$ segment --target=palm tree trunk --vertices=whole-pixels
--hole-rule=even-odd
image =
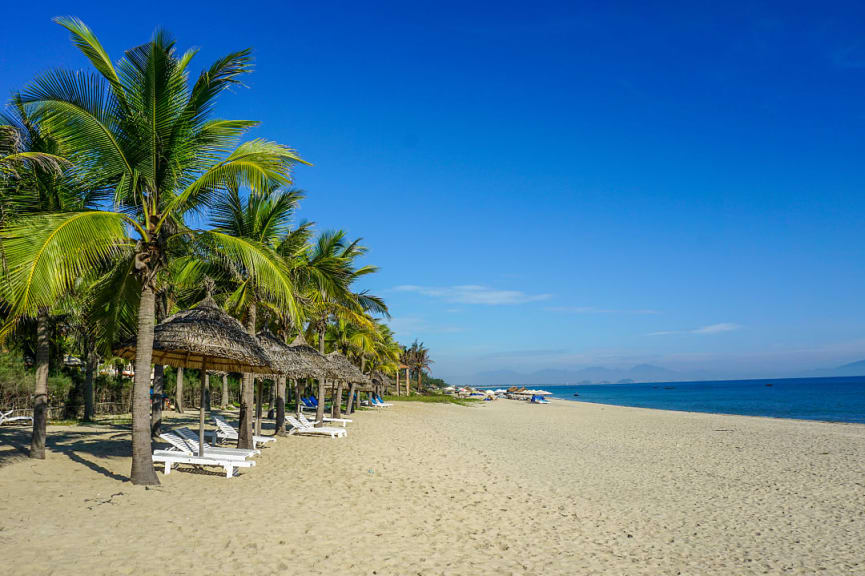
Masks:
[[[254,435],[261,435],[262,409],[262,391],[264,383],[263,378],[258,378],[256,393],[256,415],[254,429]]]
[[[277,377],[276,386],[276,399],[275,406],[276,410],[275,417],[275,435],[280,436],[285,436],[285,408],[286,386],[286,377],[282,375]]]
[[[204,457],[204,442],[205,412],[210,410],[209,391],[209,375],[206,368],[206,357],[202,364],[202,368],[199,372],[201,382],[199,414],[199,457]]]
[[[50,356],[49,323],[48,311],[44,308],[39,310],[37,317],[36,378],[35,382],[33,412],[33,424],[30,453],[30,458],[39,459],[45,459],[45,444],[47,431],[48,401],[48,380]]]
[[[206,411],[211,411],[211,394],[209,382],[209,374],[204,370],[200,371],[203,389],[203,398],[204,400],[203,405]]]
[[[422,370],[418,368],[417,381],[417,389],[418,393],[422,393],[423,392],[422,381]]]
[[[410,368],[406,367],[405,372],[406,392],[406,396],[410,396],[411,392],[410,391],[410,376],[409,369]]]
[[[396,373],[396,395],[399,396],[401,395],[400,385],[400,381],[399,372],[400,374],[399,368],[397,368]]]
[[[254,376],[250,373],[245,373],[242,380],[240,414],[237,448],[253,449],[253,431],[252,418],[255,400],[254,387]],[[257,307],[254,302],[249,305],[247,310],[246,327],[248,333],[254,338],[255,334]]]
[[[184,378],[184,367],[178,367],[176,374],[176,399],[175,397],[176,410],[179,414],[184,412],[183,392]]]
[[[229,400],[229,396],[228,377],[226,373],[222,373],[221,407],[224,409],[228,407],[230,402]]]
[[[94,378],[98,363],[95,344],[95,338],[88,336],[86,344],[85,375],[84,392],[84,421],[92,421],[95,415],[94,386]]]
[[[303,393],[302,391],[303,387],[302,381],[298,378],[295,382],[296,409],[296,416],[299,417],[301,413],[301,407],[302,403],[300,399]]]
[[[339,381],[337,385],[336,389],[332,403],[332,417],[337,418],[342,418],[342,402],[343,382]]]
[[[153,395],[151,399],[151,436],[156,439],[161,431],[163,382],[164,378],[164,365],[154,365],[153,390]]]
[[[324,417],[325,403],[326,383],[324,379],[320,377],[318,388],[318,403],[317,407],[316,414],[317,427],[323,426],[323,419]]]
[[[346,402],[346,415],[350,415],[352,412],[352,405],[355,392],[356,384],[351,382],[349,389],[349,393],[348,398]]]
[[[136,343],[135,375],[133,389],[132,412],[132,455],[131,482],[136,485],[158,485],[159,481],[153,466],[151,446],[150,423],[150,400],[149,396],[153,338],[154,338],[155,304],[154,291],[145,283],[141,293],[138,315],[138,329]]]

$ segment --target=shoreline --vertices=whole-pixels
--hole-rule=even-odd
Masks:
[[[828,424],[835,424],[859,426],[865,427],[865,423],[836,420],[826,420],[763,415],[742,414],[726,412],[718,412],[687,410],[682,410],[671,408],[659,408],[607,403],[556,397],[552,396],[548,400],[569,402],[592,405],[655,411],[691,414],[699,414],[725,416],[731,416],[797,422],[810,422]]]

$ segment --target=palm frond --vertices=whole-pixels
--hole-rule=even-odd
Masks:
[[[299,318],[295,297],[295,291],[285,266],[274,250],[250,239],[232,236],[213,230],[197,232],[197,239],[215,258],[229,260],[235,265],[243,268],[247,277],[254,280],[256,289],[285,308],[292,318]]]
[[[290,184],[290,167],[297,163],[306,163],[290,148],[273,142],[257,139],[240,145],[224,160],[213,165],[197,178],[179,194],[171,200],[164,210],[165,214],[177,211],[182,213],[193,206],[210,206],[216,193],[233,188],[247,187],[254,192],[268,189],[273,186]]]
[[[77,18],[71,17],[57,17],[53,21],[69,31],[72,37],[72,41],[91,63],[112,86],[118,95],[122,93],[120,81],[110,58],[93,32],[84,22]]]
[[[106,265],[130,241],[127,232],[128,217],[120,213],[93,211],[55,214],[23,218],[7,225],[0,237],[7,264],[7,274],[2,288],[12,316],[33,315],[41,308],[51,306],[61,295],[72,287],[76,279]]]

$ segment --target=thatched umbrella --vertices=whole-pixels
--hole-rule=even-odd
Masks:
[[[337,351],[327,354],[327,359],[335,378],[343,382],[347,382],[352,385],[349,390],[349,403],[354,393],[354,385],[369,383],[369,378],[363,374],[361,370],[346,357]],[[341,388],[339,388],[338,396],[341,396]],[[339,403],[341,398],[336,398]]]
[[[369,376],[373,383],[378,383],[378,385],[386,389],[390,387],[392,383],[391,379],[387,375],[380,371],[375,371]]]
[[[332,377],[331,368],[324,355],[307,343],[301,331],[288,347],[286,359],[290,366],[295,379],[295,386],[297,401],[297,410],[300,414],[301,378],[313,378],[319,381],[320,414],[318,416],[323,416],[324,405],[323,400],[324,385],[326,378]]]
[[[289,363],[293,372],[298,377],[305,377],[321,379],[333,376],[330,370],[330,365],[325,356],[313,347],[308,344],[301,331],[288,347],[287,354],[290,355]]]
[[[304,366],[299,366],[296,356],[286,344],[269,330],[266,328],[257,334],[258,342],[268,355],[271,360],[271,365],[276,373],[273,376],[277,384],[276,430],[276,434],[284,433],[285,385],[286,375],[295,378],[305,374]],[[256,434],[260,433],[261,419],[261,392],[259,387],[256,411]]]
[[[154,331],[152,362],[180,368],[200,368],[202,375],[201,404],[199,430],[201,457],[204,451],[204,405],[208,370],[214,371],[252,373],[271,373],[270,359],[253,337],[249,335],[240,323],[221,309],[215,302],[209,294],[194,308],[174,314],[155,326]],[[136,356],[135,339],[122,343],[114,352],[115,355],[131,360]]]
[[[361,372],[359,368],[346,357],[337,350],[326,355],[327,359],[332,371],[333,377],[348,382],[366,383],[370,379]]]

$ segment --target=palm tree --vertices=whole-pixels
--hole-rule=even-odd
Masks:
[[[429,356],[429,352],[422,342],[415,341],[407,352],[408,365],[415,370],[417,378],[417,388],[419,392],[423,392],[422,377],[424,371],[428,370],[432,361]]]
[[[327,281],[319,276],[310,279],[304,292],[304,316],[309,320],[308,331],[315,335],[321,354],[326,353],[326,334],[328,325],[331,319],[344,318],[361,325],[370,323],[365,311],[387,314],[387,307],[381,299],[366,292],[351,292],[351,285],[360,277],[378,271],[375,266],[367,266],[357,267],[354,260],[366,253],[367,249],[359,244],[360,240],[349,243],[345,243],[345,233],[341,231],[322,233],[306,255],[309,264],[317,266],[321,265],[331,268],[334,272]],[[322,421],[324,414],[324,397],[327,383],[319,379],[317,420]]]
[[[80,170],[94,176],[112,196],[118,211],[93,210],[25,218],[7,226],[4,247],[9,267],[7,282],[11,290],[10,311],[15,316],[31,314],[50,304],[78,278],[90,269],[115,262],[127,251],[133,252],[131,274],[139,284],[133,405],[132,482],[136,484],[159,484],[152,464],[149,419],[149,392],[155,308],[155,283],[158,274],[179,249],[203,248],[242,265],[274,298],[289,303],[292,293],[278,262],[256,244],[215,231],[190,230],[184,216],[205,210],[220,193],[231,187],[261,189],[274,184],[288,184],[290,167],[301,160],[290,148],[261,139],[237,143],[255,121],[210,119],[218,94],[239,83],[239,78],[251,70],[250,50],[235,52],[217,60],[190,86],[188,68],[196,50],[179,55],[169,34],[157,29],[150,42],[129,50],[115,66],[92,31],[81,20],[59,17],[56,21],[70,31],[74,43],[97,71],[91,75],[56,69],[37,78],[21,99],[40,116]]]
[[[269,308],[275,323],[276,332],[280,333],[286,342],[299,332],[303,332],[303,321],[326,316],[326,302],[351,304],[353,296],[349,289],[352,276],[351,263],[339,253],[341,234],[324,233],[313,245],[312,223],[306,221],[285,234],[276,249],[286,266],[293,285],[297,291],[300,318],[292,317],[279,308],[263,302]],[[281,378],[277,383],[277,394],[276,429],[278,434],[284,433],[284,382]],[[296,397],[300,397],[301,381],[295,381]],[[319,381],[319,396],[322,396],[324,381]]]
[[[361,372],[365,371],[367,360],[372,358],[378,340],[380,336],[372,319],[368,317],[368,322],[361,325],[355,324],[342,317],[337,317],[334,323],[329,326],[324,339],[329,342],[332,349],[340,351],[345,356],[358,359]],[[339,381],[336,387],[333,404],[333,417],[340,417],[343,382]],[[354,395],[354,382],[349,388],[349,400]]]
[[[9,181],[16,181],[20,175],[19,169],[35,168],[39,167],[50,172],[59,172],[67,163],[63,157],[41,148],[48,143],[48,138],[44,138],[36,123],[23,108],[20,97],[16,95],[12,100],[11,111],[0,114],[0,189],[3,193],[4,201],[8,191]]]
[[[400,363],[406,367],[405,379],[406,391],[406,395],[410,397],[410,378],[409,371],[411,367],[413,362],[412,353],[411,349],[403,346],[401,350],[399,358]]]
[[[91,205],[94,195],[85,191],[85,183],[79,180],[60,155],[59,144],[32,113],[25,108],[20,95],[15,95],[8,110],[1,115],[0,139],[0,178],[2,205],[0,220],[3,224],[27,217],[52,213],[76,211]],[[44,459],[47,424],[48,394],[48,378],[50,367],[50,344],[48,331],[49,319],[56,302],[50,302],[32,310],[30,316],[36,318],[37,343],[35,357],[36,376],[34,389],[33,424],[30,453],[31,458]],[[20,316],[11,315],[0,333],[1,339],[15,328]],[[8,269],[5,251],[3,257],[4,276]]]
[[[288,231],[289,224],[299,201],[303,196],[302,191],[272,187],[257,191],[250,192],[244,200],[236,186],[225,191],[219,198],[213,210],[212,223],[216,231],[231,237],[241,239],[256,246],[282,267],[288,293],[293,295],[294,291],[286,266],[275,249]],[[268,297],[272,291],[264,290],[257,278],[249,274],[248,270],[231,262],[226,262],[222,276],[229,281],[231,292],[226,303],[228,309],[244,317],[247,330],[253,337],[257,332],[258,303],[265,302],[287,311],[290,318],[295,320],[298,316],[293,297],[288,300],[289,307],[280,299],[274,300]],[[254,386],[255,378],[253,374],[244,374],[242,382],[238,448],[252,448],[253,440],[252,413],[255,401]],[[284,400],[284,381],[280,379],[282,394]]]

